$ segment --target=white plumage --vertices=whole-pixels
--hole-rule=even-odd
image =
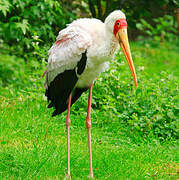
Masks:
[[[112,18],[107,18],[105,23],[97,19],[93,19],[85,18],[74,21],[61,31],[57,37],[56,42],[49,51],[48,68],[47,72],[48,76],[48,80],[47,84],[50,84],[58,74],[63,72],[66,70],[72,69],[76,67],[77,63],[81,58],[81,54],[87,50],[87,64],[83,73],[79,78],[76,86],[81,88],[89,86],[101,72],[105,71],[108,67],[108,63],[113,57],[118,47],[118,43],[112,32],[110,29],[110,24],[115,22],[116,19],[121,18],[125,18],[125,15],[120,11],[114,11],[109,17]],[[117,12],[118,17],[116,16],[116,12]]]

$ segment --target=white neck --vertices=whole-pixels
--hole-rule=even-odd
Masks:
[[[115,53],[119,46],[117,39],[116,39],[112,33],[106,30],[105,32],[106,34],[106,48],[108,52],[108,56],[112,57]]]

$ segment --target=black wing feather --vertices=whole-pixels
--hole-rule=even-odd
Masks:
[[[55,109],[55,110],[52,115],[53,116],[55,116],[63,112],[67,109],[68,105],[68,99],[71,92],[73,91],[72,100],[71,105],[80,97],[83,92],[87,90],[87,88],[78,89],[78,88],[74,90],[74,88],[78,80],[78,78],[75,70],[76,68],[75,68],[71,70],[66,70],[62,73],[58,74],[55,78],[50,84],[47,88],[46,91],[45,95],[47,96],[48,101],[51,101],[49,105],[48,106],[49,108],[54,107]],[[77,65],[77,73],[80,75],[82,74],[84,70],[86,65],[87,57],[86,55],[87,51],[84,52],[86,53],[82,53],[82,56],[80,60]]]
[[[84,92],[88,90],[88,88],[75,88],[72,94],[71,106],[77,101],[82,94]],[[64,104],[64,106],[62,108],[60,113],[64,112],[68,107],[68,103]]]

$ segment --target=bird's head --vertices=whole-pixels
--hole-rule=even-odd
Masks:
[[[130,50],[129,41],[128,43],[127,27],[127,23],[125,14],[121,11],[119,10],[115,10],[117,11],[113,11],[105,20],[105,22],[106,30],[110,33],[112,33],[115,38],[116,38],[119,43],[122,50],[125,56],[128,63],[133,76],[136,87],[137,87],[137,79],[133,62]]]

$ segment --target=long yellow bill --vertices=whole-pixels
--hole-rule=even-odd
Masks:
[[[127,28],[123,29],[121,29],[117,32],[116,37],[118,40],[121,48],[124,54],[129,65],[130,69],[132,73],[133,78],[136,86],[137,88],[137,79],[135,71],[135,69],[132,58],[130,50],[129,42],[128,41]]]

